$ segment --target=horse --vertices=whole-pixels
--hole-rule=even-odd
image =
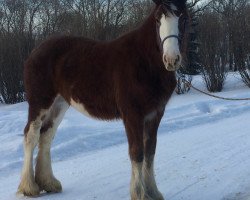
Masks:
[[[55,178],[52,170],[50,148],[57,129],[70,105],[87,116],[101,120],[112,120],[119,119],[123,121],[129,146],[129,156],[131,161],[132,171],[130,187],[130,195],[132,200],[164,200],[163,196],[157,187],[154,175],[154,161],[157,138],[157,131],[167,103],[176,87],[175,71],[181,66],[184,54],[182,48],[184,41],[182,21],[187,15],[186,0],[153,0],[155,5],[151,14],[138,28],[110,41],[98,41],[82,37],[72,36],[60,36],[49,38],[32,51],[24,66],[24,82],[27,101],[29,106],[27,124],[24,130],[24,161],[20,184],[17,191],[26,196],[38,196],[41,191],[57,193],[62,191],[61,182]],[[33,164],[33,153],[36,146],[38,146],[37,160],[34,173]]]

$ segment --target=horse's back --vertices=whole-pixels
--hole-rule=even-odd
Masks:
[[[86,45],[86,49],[89,46],[93,46],[95,42],[92,40],[80,37],[61,36],[59,37],[53,37],[41,43],[38,47],[33,50],[24,65],[24,83],[26,92],[27,100],[30,104],[39,104],[39,102],[43,102],[47,105],[51,105],[51,99],[53,99],[58,92],[56,86],[57,88],[56,79],[56,74],[57,68],[63,61],[65,56],[74,48],[81,43]]]
[[[76,105],[76,103],[83,105],[88,114],[94,117],[106,119],[113,119],[119,117],[119,113],[115,101],[113,80],[112,77],[113,73],[110,65],[106,64],[108,53],[102,50],[106,43],[99,42],[89,39],[81,37],[74,37],[67,36],[63,37],[58,37],[49,39],[44,42],[32,52],[30,56],[25,63],[24,76],[26,93],[29,104],[37,105],[41,104],[41,107],[49,107],[53,102],[56,96],[61,95],[70,104]]]

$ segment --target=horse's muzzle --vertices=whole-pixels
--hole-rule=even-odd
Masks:
[[[175,71],[179,69],[181,65],[182,58],[180,54],[179,54],[172,56],[164,55],[163,58],[163,62],[165,66],[168,71]]]

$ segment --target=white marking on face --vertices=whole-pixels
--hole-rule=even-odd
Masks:
[[[179,47],[179,43],[177,38],[173,37],[166,39],[163,45],[163,61],[165,65],[165,66],[168,70],[173,71],[178,69],[181,61],[181,57]],[[159,31],[160,37],[162,42],[167,36],[174,35],[178,36],[179,34],[178,21],[179,23],[179,17],[176,16],[170,13],[166,17],[163,13],[160,20],[160,23]],[[172,5],[174,9],[174,7],[176,6]]]
[[[70,105],[83,114],[89,117],[91,117],[91,116],[86,109],[83,104],[77,102],[72,99],[70,101]]]

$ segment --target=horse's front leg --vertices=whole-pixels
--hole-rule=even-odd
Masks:
[[[157,133],[161,118],[162,118],[164,111],[164,110],[160,111],[156,111],[152,113],[145,118],[144,125],[144,158],[142,174],[144,180],[145,188],[145,199],[160,200],[164,200],[164,199],[162,195],[159,191],[156,184],[154,173],[154,159],[157,140]]]
[[[133,114],[132,116],[127,118],[128,119],[124,119],[124,123],[127,135],[129,146],[129,152],[132,168],[132,173],[131,177],[130,190],[131,200],[144,200],[144,194],[145,188],[142,173],[143,161],[144,157],[143,140],[143,119],[140,117],[135,117]]]
[[[124,119],[124,122],[128,139],[129,145],[129,151],[132,167],[132,172],[130,188],[131,200],[162,200],[164,199],[161,194],[158,190],[155,182],[153,164],[156,145],[156,141],[157,131],[163,112],[158,112],[158,111],[154,113],[147,116],[141,117],[134,114]]]

